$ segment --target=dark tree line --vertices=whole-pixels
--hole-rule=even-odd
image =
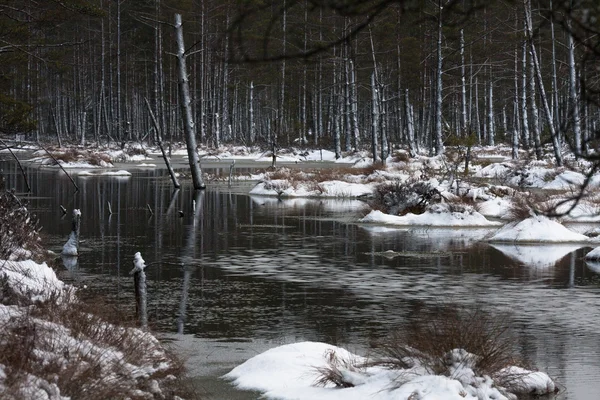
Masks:
[[[385,159],[392,146],[405,146],[414,155],[419,149],[441,154],[445,144],[471,140],[488,146],[503,142],[512,145],[515,158],[518,148],[532,149],[540,158],[545,148],[551,148],[559,166],[566,148],[577,154],[586,154],[593,146],[600,118],[598,103],[600,6],[593,0],[517,0],[509,1],[447,0],[345,0],[218,0],[47,0],[0,0],[0,133],[25,135],[32,140],[79,143],[122,143],[129,141],[182,140],[184,128],[179,103],[174,14],[182,14],[195,136],[199,143],[214,146],[226,143],[288,146],[299,143],[330,148],[337,152],[369,147],[375,159]],[[159,129],[152,123],[145,100],[150,100]]]

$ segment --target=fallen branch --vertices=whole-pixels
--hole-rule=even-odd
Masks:
[[[20,161],[16,156],[8,145],[1,139],[0,138],[0,143],[8,150],[15,160],[16,161],[19,168],[23,177],[27,188],[27,192],[29,193],[31,192],[31,188],[29,184],[24,170]]]
[[[160,149],[167,168],[175,189],[179,189],[181,186],[178,180],[165,151],[162,145],[161,137],[162,133],[159,128],[159,126],[157,122],[153,112],[147,99],[148,98],[144,98],[147,108],[156,131],[157,143]]]
[[[47,149],[42,146],[40,146],[55,162],[67,176],[70,180],[74,186],[77,193],[79,190],[79,188],[71,176],[64,168],[60,163]]]

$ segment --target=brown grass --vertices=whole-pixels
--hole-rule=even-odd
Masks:
[[[0,364],[5,365],[8,378],[5,382],[6,389],[0,392],[0,397],[6,398],[23,396],[22,389],[27,383],[28,375],[39,377],[50,383],[55,383],[60,389],[61,395],[77,399],[97,400],[129,397],[133,399],[142,398],[137,390],[149,391],[153,381],[159,382],[166,399],[183,394],[190,398],[196,397],[177,377],[183,376],[183,366],[160,345],[150,334],[124,326],[111,324],[97,315],[89,313],[90,309],[104,315],[110,315],[114,309],[101,302],[92,305],[76,301],[58,302],[53,299],[30,309],[5,323],[0,332]],[[131,372],[149,364],[157,369],[148,373]]]
[[[442,305],[432,309],[422,311],[401,329],[377,345],[376,351],[380,355],[365,362],[341,359],[334,351],[327,354],[327,367],[317,369],[319,376],[315,384],[321,386],[332,385],[339,387],[352,387],[354,382],[347,380],[342,370],[360,372],[371,366],[380,366],[400,371],[417,366],[424,368],[427,373],[447,376],[453,379],[451,366],[457,367],[457,358],[450,355],[462,353],[461,365],[472,368],[477,377],[487,375],[496,379],[496,385],[501,385],[498,390],[519,390],[522,375],[509,376],[505,373],[499,374],[506,366],[523,365],[523,361],[516,349],[516,341],[510,329],[511,321],[506,314],[490,314],[477,307],[461,307],[454,305]],[[398,387],[415,375],[407,373],[399,375],[396,383]]]
[[[503,368],[512,365],[518,365],[521,360],[514,347],[515,339],[509,329],[510,321],[506,315],[495,316],[486,313],[478,307],[466,308],[449,305],[441,306],[417,316],[414,321],[403,329],[396,332],[386,341],[380,344],[380,349],[390,366],[394,367],[407,368],[411,366],[410,360],[416,360],[432,374],[446,374],[448,367],[448,353],[454,349],[463,349],[477,356],[474,369],[476,374],[482,375],[486,374],[492,376]]]
[[[95,152],[88,150],[74,148],[70,148],[63,151],[59,150],[55,150],[51,151],[52,155],[58,160],[68,163],[80,161],[85,161],[93,165],[102,165],[102,162],[108,163],[112,162],[111,161],[110,157],[105,154],[99,152]]]
[[[17,259],[22,259],[25,255],[20,249],[24,249],[31,252],[33,257],[39,255],[42,251],[40,243],[39,232],[40,228],[36,217],[30,213],[26,207],[26,203],[11,192],[5,191],[2,183],[0,183],[0,259],[7,259],[10,257]]]

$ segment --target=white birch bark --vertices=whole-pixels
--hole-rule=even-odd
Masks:
[[[576,156],[580,155],[582,151],[581,113],[580,115],[579,99],[576,82],[577,77],[575,61],[575,44],[573,39],[573,35],[569,32],[568,34],[569,66],[569,95],[571,106],[571,114],[573,126],[574,142],[574,148],[573,150]],[[570,22],[568,28],[570,31]]]
[[[441,155],[444,150],[443,142],[442,119],[442,93],[443,89],[442,74],[443,59],[442,54],[442,13],[443,9],[442,0],[438,0],[438,15],[437,50],[436,88],[436,96],[435,133],[435,155]]]
[[[191,100],[187,70],[185,49],[182,24],[182,19],[180,14],[175,14],[175,30],[177,46],[178,83],[179,83],[180,103],[181,112],[186,141],[188,158],[191,171],[193,185],[194,189],[204,189],[205,185],[203,181],[201,168],[200,167],[194,128],[193,116],[191,106]]]
[[[371,76],[372,102],[371,140],[373,163],[378,162],[378,130],[379,120],[378,97],[378,90],[374,71]]]
[[[524,0],[525,8],[525,13],[526,31],[535,72],[535,79],[540,91],[541,98],[550,131],[553,147],[555,159],[557,166],[562,166],[562,156],[558,136],[553,121],[545,89],[542,78],[541,70],[538,59],[535,45],[532,39],[533,31],[531,13],[531,0]]]

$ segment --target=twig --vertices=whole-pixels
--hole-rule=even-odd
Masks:
[[[67,176],[70,180],[74,186],[77,193],[79,190],[79,188],[73,179],[67,172],[64,168],[58,161],[47,149],[42,146],[40,146],[55,162]]]
[[[1,142],[4,146],[10,153],[16,161],[24,179],[27,188],[27,192],[30,193],[31,192],[31,188],[28,182],[27,177],[23,168],[19,160],[8,145],[1,139],[0,140],[0,144]]]
[[[179,189],[181,186],[178,180],[165,151],[162,145],[162,141],[161,137],[162,133],[159,128],[159,126],[153,113],[147,98],[144,98],[147,108],[156,131],[157,143],[161,151],[163,159],[164,160],[171,178],[173,185],[175,189]]]
[[[62,205],[60,205],[60,208],[63,213],[64,216],[65,214],[66,216],[67,212],[66,208]]]
[[[149,204],[148,202],[147,207],[152,216],[154,214],[152,209],[150,205]]]
[[[109,215],[112,215],[113,214],[110,201],[107,201]]]

